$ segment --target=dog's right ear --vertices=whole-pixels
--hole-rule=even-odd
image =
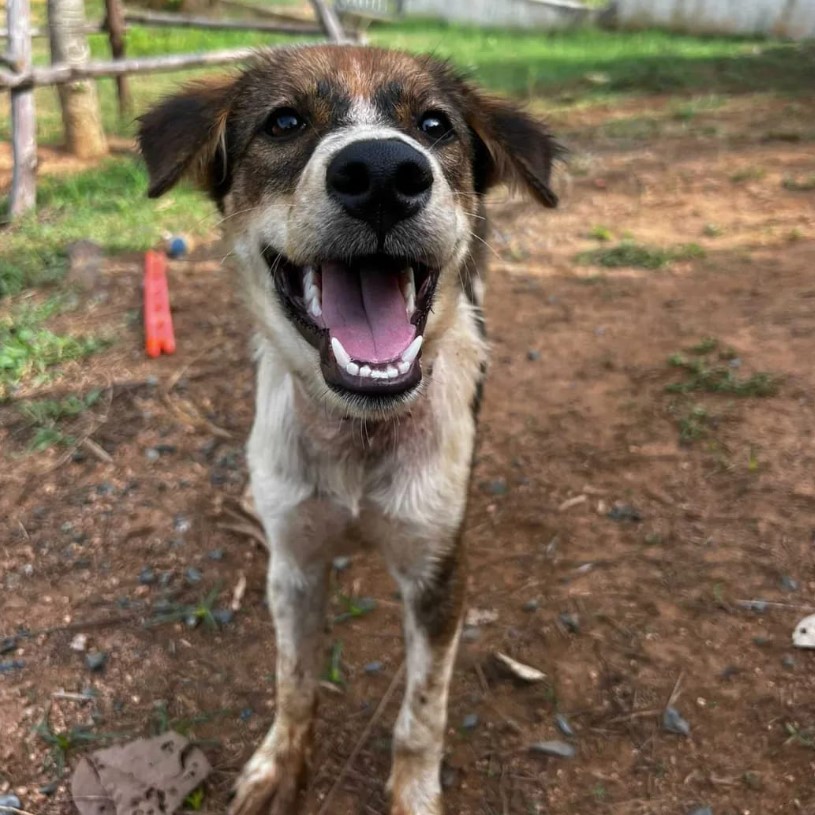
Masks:
[[[234,89],[234,79],[217,82],[202,82],[190,84],[179,93],[163,100],[139,119],[138,142],[149,173],[148,197],[158,197],[170,189],[184,176],[190,177],[197,186],[215,198],[228,175],[226,135],[226,125]]]

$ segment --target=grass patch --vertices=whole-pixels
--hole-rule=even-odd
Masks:
[[[707,436],[709,432],[712,418],[708,410],[701,404],[691,404],[685,410],[676,412],[676,417],[679,434],[680,444],[687,446]]]
[[[598,224],[591,229],[588,235],[591,238],[600,242],[610,242],[613,238],[613,233],[609,228]]]
[[[85,357],[105,347],[109,342],[99,338],[56,334],[44,326],[44,322],[62,307],[60,302],[54,298],[37,307],[26,306],[17,310],[8,317],[0,320],[0,401],[9,398],[24,379],[32,377],[44,382],[53,368],[66,361]]]
[[[766,174],[766,169],[759,167],[746,167],[731,174],[730,177],[731,182],[738,184],[750,181],[757,181],[763,179]]]
[[[61,399],[31,400],[21,402],[16,409],[32,428],[31,448],[36,451],[41,451],[51,446],[60,445],[66,446],[75,443],[75,438],[65,433],[61,425],[66,421],[77,417],[97,402],[101,394],[101,390],[95,389],[82,396],[70,395]]]
[[[782,182],[783,188],[789,191],[798,192],[803,192],[815,190],[815,173],[801,178],[785,177]]]
[[[668,248],[654,247],[626,240],[612,247],[595,249],[580,253],[576,257],[577,263],[601,266],[607,268],[640,268],[652,270],[658,270],[675,261],[691,260],[704,257],[705,251],[697,244],[686,244]]]
[[[146,170],[134,155],[105,161],[96,168],[68,176],[44,177],[38,184],[38,211],[5,229],[0,240],[0,297],[18,292],[25,287],[58,280],[66,268],[66,246],[77,239],[91,240],[110,253],[145,250],[156,244],[165,230],[201,236],[211,231],[215,217],[214,207],[198,193],[190,189],[177,188],[158,205],[146,198],[147,180]]]
[[[66,730],[55,730],[50,723],[50,709],[34,729],[34,733],[49,746],[48,757],[44,768],[46,772],[53,773],[60,778],[64,773],[69,755],[75,750],[91,744],[103,743],[117,737],[117,734],[106,734],[94,733],[90,727],[78,725]]]
[[[741,379],[730,365],[717,363],[712,364],[706,359],[690,359],[681,354],[676,354],[669,357],[668,364],[683,373],[683,380],[666,385],[666,392],[687,394],[694,392],[717,393],[727,394],[739,397],[768,397],[777,394],[779,378],[767,372],[759,372]]]

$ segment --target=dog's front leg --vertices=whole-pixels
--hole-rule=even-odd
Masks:
[[[440,815],[442,811],[440,773],[447,716],[448,691],[460,632],[465,584],[463,554],[460,539],[443,546],[429,546],[417,568],[406,570],[391,567],[401,588],[404,605],[407,675],[406,692],[394,732],[393,765],[389,786],[392,796],[392,815]]]
[[[327,577],[327,563],[321,559],[305,564],[299,561],[291,545],[273,540],[269,541],[272,551],[267,583],[267,594],[275,625],[277,649],[276,675],[277,679],[276,716],[273,726],[244,769],[236,785],[230,815],[291,815],[296,812],[298,792],[305,779],[310,756],[321,662],[321,646],[325,620]]]

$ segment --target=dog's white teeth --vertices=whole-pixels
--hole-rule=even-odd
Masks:
[[[422,346],[424,336],[420,335],[413,340],[406,350],[401,354],[401,360],[411,365],[416,358]]]
[[[346,369],[351,362],[351,358],[338,339],[331,337],[331,346],[336,361],[341,368]]]
[[[317,277],[314,271],[311,267],[307,267],[304,272],[303,279],[303,289],[307,310],[313,317],[320,317],[322,314],[322,295],[320,287],[317,284]]]
[[[351,375],[355,376],[359,375],[360,368],[357,364],[353,362],[349,362],[345,367],[346,372]]]
[[[388,365],[385,371],[388,378],[396,378],[399,374],[397,367],[393,365]]]
[[[416,295],[414,270],[411,266],[402,276],[402,291],[406,304],[406,311],[409,318],[415,310],[415,299]]]
[[[366,377],[370,378],[372,375],[372,371],[371,367],[367,365],[362,365],[359,369],[358,375],[362,377]]]
[[[379,369],[372,369],[370,374],[371,378],[376,379],[385,379],[389,377],[385,370]]]
[[[405,374],[411,368],[411,362],[401,361],[396,366],[400,374]]]

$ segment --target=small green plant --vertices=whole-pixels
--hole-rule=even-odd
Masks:
[[[703,248],[697,244],[692,243],[669,248],[654,247],[637,243],[631,240],[625,240],[612,247],[595,249],[577,254],[577,263],[597,265],[607,268],[621,268],[628,267],[658,270],[675,261],[691,260],[704,257],[705,253]]]
[[[344,686],[344,679],[342,671],[342,656],[343,646],[341,641],[338,641],[333,644],[331,651],[327,668],[325,674],[325,680],[333,685],[340,686]]]
[[[607,226],[597,225],[592,228],[589,233],[589,237],[600,242],[610,242],[613,238],[613,233]]]
[[[677,420],[679,431],[680,443],[684,445],[689,445],[707,435],[711,419],[710,415],[704,406],[697,404],[692,404],[686,412],[680,415]]]
[[[64,432],[60,426],[61,422],[78,416],[97,402],[101,394],[101,390],[95,389],[82,396],[71,395],[59,400],[33,400],[21,402],[17,408],[22,417],[31,425],[33,431],[30,446],[34,451],[41,451],[50,447],[60,445],[69,445],[75,443],[75,439]]]
[[[54,772],[59,778],[63,775],[69,754],[76,749],[92,743],[108,741],[117,737],[117,734],[106,734],[94,733],[90,727],[77,725],[65,730],[55,730],[50,723],[50,708],[45,713],[40,721],[34,728],[33,732],[44,742],[49,746],[49,750],[45,768],[46,772]]]
[[[196,812],[200,811],[203,807],[205,796],[205,792],[203,786],[200,786],[187,795],[183,803],[183,807],[184,809]]]
[[[377,606],[376,601],[372,598],[364,597],[358,598],[340,594],[339,601],[345,610],[339,614],[334,619],[334,623],[340,623],[348,620],[362,617],[372,612]]]
[[[714,223],[706,223],[703,229],[703,235],[707,237],[720,237],[724,231],[722,227]]]
[[[706,337],[688,349],[688,353],[696,355],[706,355],[716,350],[719,346],[719,342],[716,338],[710,337]]]
[[[731,182],[738,184],[750,181],[757,181],[762,179],[766,176],[766,171],[764,168],[751,166],[743,168],[731,174],[730,177]]]
[[[667,392],[684,394],[694,392],[721,393],[742,397],[770,397],[778,391],[779,378],[767,372],[758,372],[747,378],[739,378],[730,366],[718,364],[711,365],[705,359],[689,359],[681,354],[673,354],[668,361],[669,365],[683,372],[684,378],[665,387]]]
[[[50,369],[66,361],[84,357],[105,347],[108,343],[100,338],[63,335],[56,334],[45,327],[43,323],[61,307],[59,301],[51,300],[37,307],[24,306],[0,321],[0,401],[9,397],[24,379],[31,377],[45,379]]]
[[[216,629],[220,626],[214,608],[223,585],[219,582],[198,602],[191,604],[185,604],[177,603],[167,610],[159,613],[146,622],[148,626],[153,626],[173,622],[185,621],[189,627],[194,628],[203,623],[207,628]]]
[[[782,182],[783,188],[789,191],[798,192],[803,192],[815,190],[815,173],[801,178],[785,177]]]
[[[810,749],[815,749],[815,731],[810,728],[801,728],[797,722],[787,722],[784,726],[788,737],[785,743],[787,744],[794,743]]]

